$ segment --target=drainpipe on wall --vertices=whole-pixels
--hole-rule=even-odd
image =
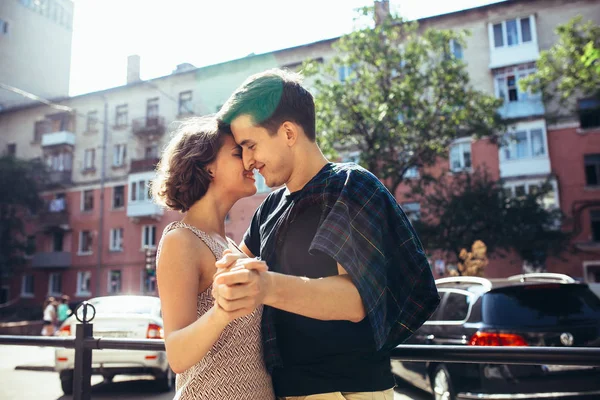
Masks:
[[[104,119],[103,134],[101,152],[101,165],[100,188],[100,205],[99,203],[100,210],[98,226],[98,241],[97,258],[96,275],[95,296],[97,297],[101,295],[101,286],[102,256],[104,232],[104,208],[105,198],[104,191],[106,176],[106,152],[108,133],[108,102],[104,96]]]

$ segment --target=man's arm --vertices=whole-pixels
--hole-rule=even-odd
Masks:
[[[250,298],[256,305],[265,304],[285,311],[320,320],[346,320],[354,322],[359,322],[365,318],[366,312],[358,290],[345,270],[338,263],[338,271],[341,275],[317,279],[312,279],[281,274],[268,271],[264,272],[256,272],[257,268],[264,267],[264,262],[253,259],[238,259],[237,264],[244,267],[228,273],[224,273],[215,278],[215,283],[213,290],[220,306],[230,312],[247,305]],[[234,256],[227,256],[219,262],[230,264]]]

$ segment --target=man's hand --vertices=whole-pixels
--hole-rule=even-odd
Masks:
[[[222,259],[217,262],[217,266],[226,266],[227,271],[216,274],[213,284],[213,296],[218,304],[224,311],[236,313],[241,310],[245,315],[250,313],[260,305],[264,303],[264,299],[270,292],[271,287],[268,273],[267,272],[268,268],[265,262],[252,258],[240,258],[232,254],[228,254]]]

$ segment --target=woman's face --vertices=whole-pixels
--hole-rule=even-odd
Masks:
[[[257,191],[252,171],[246,171],[243,164],[241,147],[236,143],[231,135],[225,135],[223,145],[219,151],[212,167],[213,173],[213,180],[212,184],[216,186],[215,188],[225,195],[230,195],[236,198],[248,197],[254,195]]]

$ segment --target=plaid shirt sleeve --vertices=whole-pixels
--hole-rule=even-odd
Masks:
[[[394,347],[404,341],[427,320],[439,304],[439,297],[427,258],[415,231],[410,222],[394,198],[373,174],[361,168],[337,171],[346,175],[341,179],[332,179],[322,194],[326,200],[326,213],[311,245],[311,250],[319,250],[335,259],[350,275],[360,294],[373,330],[374,338],[378,349]]]

